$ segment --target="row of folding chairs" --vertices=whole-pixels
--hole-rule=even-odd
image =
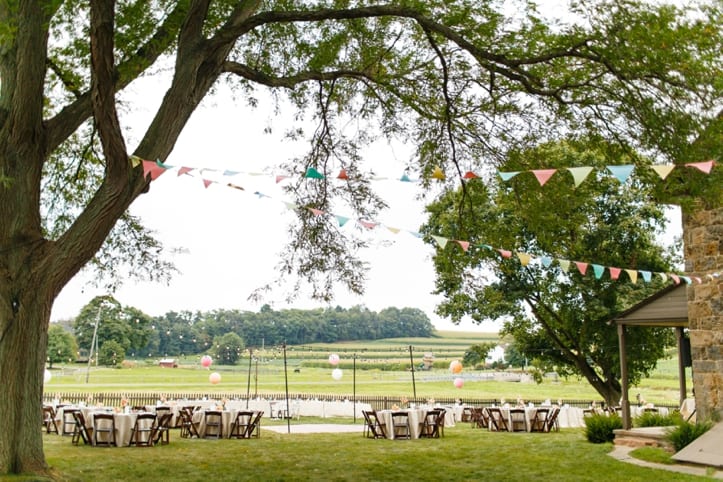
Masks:
[[[419,438],[438,438],[444,435],[444,424],[446,413],[446,409],[433,409],[427,411],[420,425]],[[389,414],[391,418],[391,424],[395,441],[396,440],[412,439],[412,429],[409,417],[409,413],[405,411],[394,411]],[[365,421],[364,436],[370,438],[387,438],[386,429],[385,424],[381,422],[380,418],[375,410],[365,411],[362,411]]]
[[[473,427],[480,428],[486,428],[493,431],[528,431],[527,425],[528,421],[525,413],[525,409],[521,408],[509,408],[509,420],[499,407],[471,407],[463,409],[468,412],[467,418],[471,423]],[[535,412],[535,414],[529,422],[529,431],[534,432],[549,432],[553,430],[559,431],[559,424],[557,419],[559,414],[559,407],[539,407]]]
[[[260,437],[260,428],[263,411],[238,411],[229,431],[229,438],[245,438]],[[207,410],[203,412],[205,428],[203,438],[223,438],[222,412],[215,410]],[[184,407],[179,410],[179,416],[181,419],[181,429],[180,436],[183,438],[201,438],[199,431],[199,423],[193,420],[194,407]]]

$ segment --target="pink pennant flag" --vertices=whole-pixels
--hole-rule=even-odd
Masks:
[[[686,163],[685,166],[699,169],[702,172],[708,174],[710,173],[715,162],[714,160],[709,160],[709,161],[693,163]]]
[[[464,252],[467,252],[469,248],[470,243],[468,241],[456,240],[456,242],[460,245]]]
[[[180,176],[187,173],[190,173],[193,169],[189,167],[188,167],[183,166],[179,168],[178,173],[177,175]]]
[[[377,226],[377,223],[364,221],[363,220],[359,220],[359,223],[364,227],[368,229],[372,229]]]
[[[543,186],[558,169],[544,169],[542,170],[532,170],[540,185]]]
[[[310,212],[317,216],[321,216],[321,215],[325,214],[324,211],[318,209],[312,208],[308,208]]]
[[[286,179],[290,176],[284,175],[277,175],[275,178],[275,182],[278,183],[285,179]]]
[[[588,263],[576,261],[574,261],[575,265],[576,265],[579,272],[583,275],[585,275],[588,265]]]
[[[622,269],[614,267],[609,267],[610,276],[612,280],[616,280],[618,279]]]
[[[670,277],[675,281],[673,282],[677,285],[680,284],[680,278],[676,274],[670,273]]]
[[[144,160],[142,162],[144,174],[145,179],[150,175],[151,181],[155,180],[162,174],[167,170],[159,165],[154,161],[150,161]]]
[[[203,179],[203,183],[205,188],[207,188],[215,181],[204,179]]]
[[[511,257],[512,256],[512,252],[507,250],[501,249],[496,250],[499,252],[502,257],[507,259]]]

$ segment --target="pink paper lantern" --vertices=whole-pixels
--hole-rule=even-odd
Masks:
[[[450,363],[450,367],[449,368],[451,373],[457,374],[461,372],[463,367],[462,368],[462,364],[459,361],[455,360]]]
[[[209,376],[209,380],[211,384],[217,384],[221,381],[221,377],[219,373],[215,372]]]
[[[330,364],[335,366],[339,363],[340,359],[340,357],[336,354],[332,354],[330,355],[329,356],[329,362]]]
[[[210,356],[206,355],[201,358],[201,365],[206,368],[210,367],[212,363],[212,359]]]
[[[463,379],[458,377],[454,379],[454,386],[457,388],[462,388],[464,384],[464,380]]]

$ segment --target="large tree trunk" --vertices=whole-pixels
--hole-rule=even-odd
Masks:
[[[42,400],[47,337],[53,295],[46,288],[35,286],[28,282],[29,278],[15,281],[4,279],[0,285],[0,326],[2,330],[0,341],[0,377],[3,385],[0,400],[0,473],[44,473],[47,469],[42,447]]]

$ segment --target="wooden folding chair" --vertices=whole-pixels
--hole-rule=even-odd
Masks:
[[[54,408],[51,406],[43,406],[43,424],[45,427],[47,433],[50,434],[52,433],[59,434],[58,426],[56,420],[56,414]]]
[[[523,408],[509,408],[510,427],[511,431],[516,432],[526,432],[528,428],[527,423],[526,410]]]
[[[508,425],[503,413],[499,407],[487,407],[487,412],[489,416],[489,420],[490,430],[497,431],[509,431]]]
[[[263,411],[257,411],[248,425],[247,430],[246,438],[253,438],[251,437],[259,438],[261,431],[261,420],[264,413]]]
[[[156,415],[156,423],[153,429],[152,437],[154,445],[158,444],[165,445],[170,443],[170,426],[173,415],[169,410],[167,413],[162,413],[160,416]]]
[[[379,420],[375,410],[363,410],[362,413],[364,417],[365,421],[365,425],[364,436],[368,438],[372,438],[377,439],[386,438],[385,430],[383,425]]]
[[[131,432],[130,446],[144,446],[148,447],[153,446],[153,438],[155,430],[156,418],[156,414],[152,413],[142,413],[138,414],[134,425]]]
[[[117,446],[116,437],[115,420],[113,414],[107,413],[95,413],[93,416],[93,438],[94,442],[93,445],[98,446]]]
[[[538,408],[536,411],[534,416],[530,422],[530,432],[545,432],[546,422],[549,415],[550,409],[548,408]]]
[[[554,430],[559,431],[559,425],[558,416],[560,411],[560,407],[553,407],[546,420],[545,425],[545,432],[549,432],[554,429]]]
[[[200,438],[197,423],[193,421],[193,409],[188,407],[184,407],[179,411],[179,415],[182,419],[180,436],[183,438],[194,438],[192,437]]]
[[[218,439],[223,438],[222,421],[222,412],[215,410],[206,410],[204,413],[204,419],[205,425],[204,438],[216,438]]]
[[[411,439],[412,435],[408,412],[402,411],[395,411],[390,414],[392,419],[393,435],[395,440],[400,439]]]
[[[236,417],[233,422],[229,434],[229,438],[247,438],[248,432],[248,428],[253,419],[254,415],[255,415],[253,411],[240,411],[236,413]]]
[[[72,417],[74,418],[74,430],[71,441],[74,445],[78,445],[82,439],[85,445],[92,444],[92,428],[87,428],[84,416],[80,410],[75,410],[70,412]]]

